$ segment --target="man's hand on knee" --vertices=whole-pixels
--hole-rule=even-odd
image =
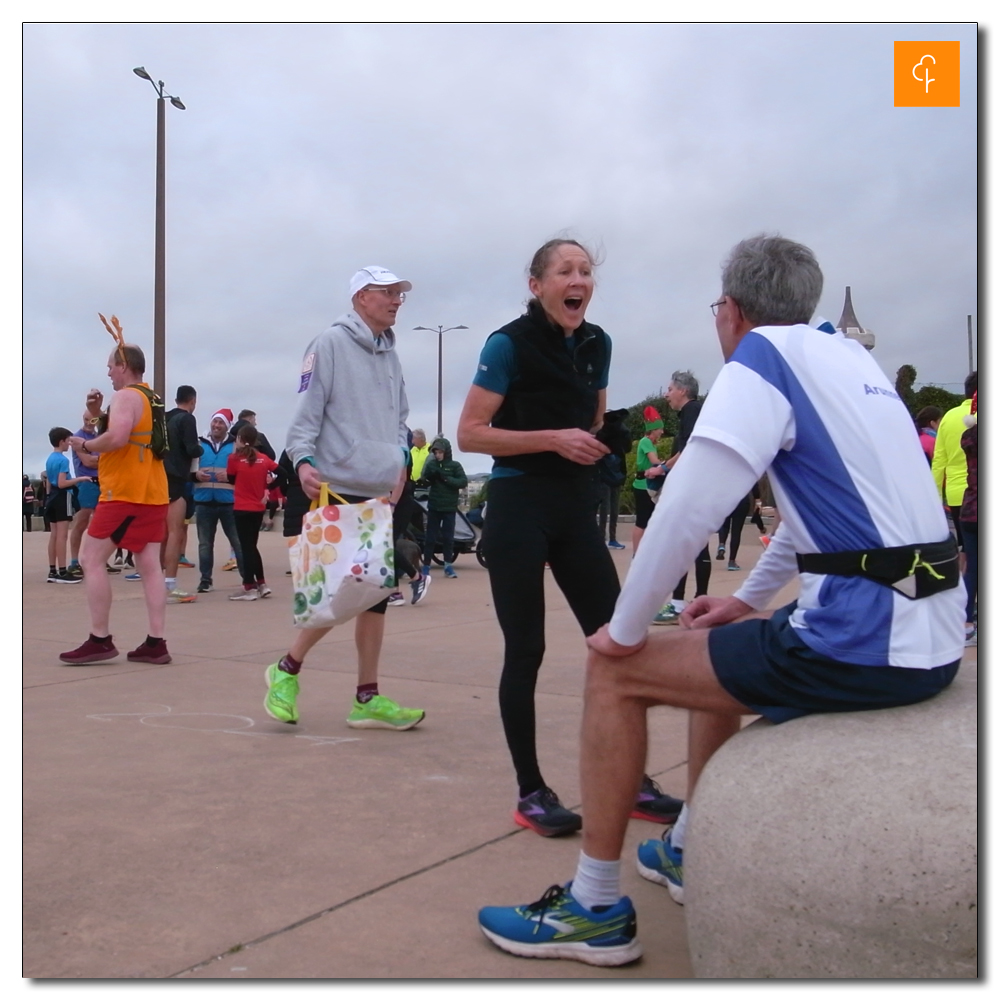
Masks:
[[[681,627],[692,629],[704,629],[732,622],[755,611],[751,606],[733,596],[723,598],[704,595],[694,599],[683,611],[680,618]]]
[[[586,638],[586,643],[591,650],[602,655],[612,657],[623,657],[636,653],[646,645],[646,638],[636,645],[629,646],[621,645],[610,637],[608,625],[604,625],[596,632]]]

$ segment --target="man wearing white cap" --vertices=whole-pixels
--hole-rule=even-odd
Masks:
[[[299,404],[287,437],[286,450],[306,498],[315,499],[323,482],[350,504],[387,494],[394,503],[405,484],[408,450],[406,421],[408,406],[392,325],[412,283],[377,265],[358,270],[349,283],[353,307],[307,346],[298,382]],[[387,598],[354,619],[358,667],[357,693],[347,722],[350,727],[408,730],[423,720],[424,711],[402,707],[378,692],[378,670]],[[298,629],[288,654],[267,668],[268,693],[263,706],[271,717],[290,724],[297,723],[298,675],[307,652],[331,629]],[[298,534],[305,511],[301,493],[290,491],[285,516],[285,535]]]
[[[213,589],[214,543],[217,525],[221,523],[224,532],[232,547],[242,576],[242,554],[235,526],[233,485],[228,480],[227,465],[228,459],[234,448],[234,442],[230,432],[233,422],[232,409],[224,408],[213,413],[208,434],[198,438],[204,447],[195,476],[194,496],[198,536],[200,581],[197,588],[197,593],[208,593]]]

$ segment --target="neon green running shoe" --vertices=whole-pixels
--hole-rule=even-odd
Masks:
[[[381,728],[401,731],[411,729],[420,723],[425,716],[424,710],[405,708],[388,698],[380,695],[375,695],[371,700],[365,703],[354,700],[353,709],[346,720],[349,727],[356,728]]]
[[[279,669],[279,662],[266,667],[265,679],[269,687],[268,693],[264,701],[264,707],[267,713],[276,720],[291,724],[296,724],[299,716],[296,706],[296,698],[299,692],[299,681],[297,675],[290,674]]]

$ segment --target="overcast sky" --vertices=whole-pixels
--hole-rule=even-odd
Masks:
[[[350,306],[346,284],[357,267],[379,263],[414,283],[395,327],[411,406],[410,426],[436,430],[436,336],[411,327],[465,324],[470,330],[445,334],[444,433],[451,437],[486,335],[519,314],[527,296],[525,268],[536,247],[554,235],[571,234],[597,247],[604,259],[587,319],[604,326],[615,342],[608,403],[625,407],[666,385],[674,369],[692,369],[707,391],[722,365],[709,306],[719,293],[719,264],[736,240],[761,231],[779,232],[814,248],[826,277],[820,312],[837,322],[849,284],[859,320],[877,334],[875,357],[890,377],[903,362],[917,366],[920,382],[960,383],[967,371],[966,314],[977,316],[977,170],[975,25],[198,25],[28,24],[24,30],[24,470],[37,475],[49,450],[46,431],[56,423],[77,429],[87,388],[108,386],[105,363],[112,344],[96,313],[115,314],[152,362],[155,93],[130,71],[141,64],[188,108],[167,108],[167,387],[196,386],[200,430],[217,407],[256,409],[261,430],[280,448],[293,412],[302,353],[308,341]],[[959,39],[962,64],[961,108],[893,108],[893,40]],[[455,453],[469,472],[488,471],[489,458]]]

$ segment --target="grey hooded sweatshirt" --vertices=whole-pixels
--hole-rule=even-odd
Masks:
[[[386,330],[377,339],[362,318],[353,310],[340,317],[307,346],[300,375],[298,407],[287,436],[286,449],[293,465],[310,456],[322,478],[336,492],[371,497],[388,495],[396,485],[406,460],[408,404],[393,329]]]

